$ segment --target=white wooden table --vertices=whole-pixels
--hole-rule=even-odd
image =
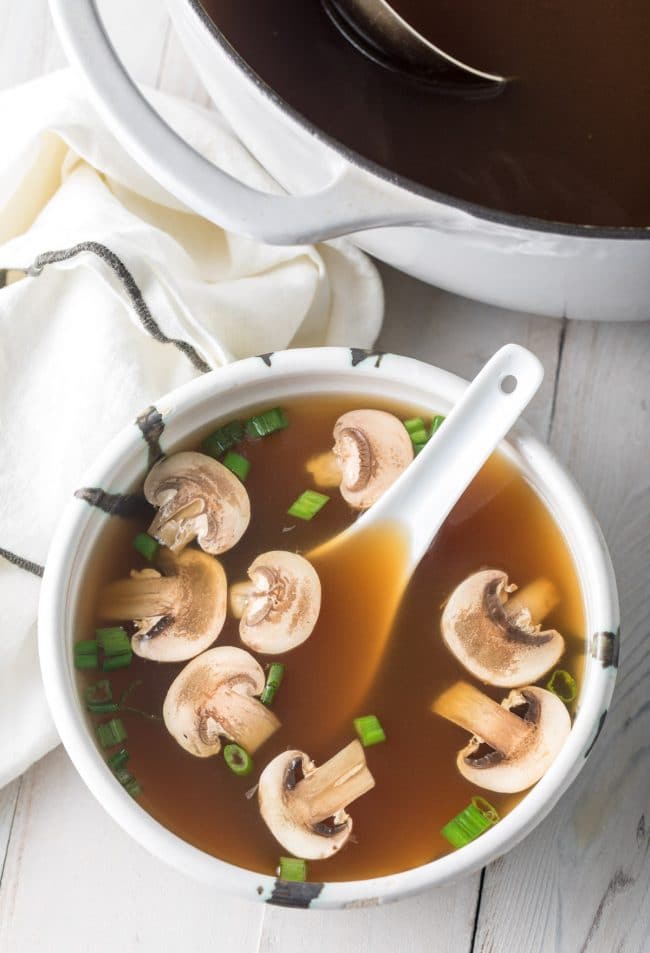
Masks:
[[[177,951],[196,953],[395,953],[638,953],[650,950],[650,325],[571,323],[504,312],[437,291],[384,267],[388,315],[379,348],[419,356],[469,377],[497,346],[512,339],[533,349],[544,362],[547,377],[528,417],[580,481],[609,541],[619,581],[623,621],[622,662],[614,703],[603,734],[581,776],[548,818],[515,850],[465,882],[384,908],[329,914],[293,911],[225,899],[169,870],[128,839],[93,800],[60,748],[0,794],[0,953],[163,953]],[[162,0],[104,0],[110,30],[129,67],[139,80],[207,104],[207,98],[171,32]],[[0,0],[0,89],[60,67],[65,63],[43,0]]]

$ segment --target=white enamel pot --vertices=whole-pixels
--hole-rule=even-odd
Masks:
[[[98,538],[108,519],[121,519],[97,507],[98,492],[71,498],[55,534],[46,563],[39,615],[39,647],[44,686],[61,739],[84,781],[109,814],[140,844],[177,869],[222,891],[262,901],[290,906],[328,908],[378,904],[458,879],[482,867],[520,841],[545,816],[581,769],[602,727],[616,678],[618,650],[618,607],[615,581],[607,550],[598,527],[571,478],[524,424],[519,424],[502,448],[541,495],[561,528],[576,564],[586,608],[587,634],[585,675],[574,725],[561,752],[545,776],[502,821],[464,848],[411,870],[374,879],[328,883],[286,883],[228,864],[193,847],[160,825],[130,797],[112,775],[96,745],[76,689],[72,647],[81,598],[81,580]],[[151,441],[159,439],[162,451],[168,453],[210,424],[226,420],[257,404],[278,403],[305,395],[334,393],[409,403],[425,411],[446,413],[464,391],[466,383],[454,375],[411,359],[338,348],[293,350],[244,360],[202,377],[164,397],[144,416],[120,433],[85,477],[84,486],[103,489],[119,505],[120,495],[136,487],[146,472]],[[147,432],[146,419],[155,423],[156,435]]]
[[[149,106],[124,71],[104,31],[93,0],[49,0],[53,15],[70,60],[84,73],[108,124],[133,156],[176,197],[207,218],[235,232],[272,243],[295,244],[346,235],[371,254],[429,283],[496,305],[560,317],[617,320],[647,319],[650,294],[650,230],[559,225],[497,212],[463,202],[419,186],[369,162],[322,133],[293,110],[254,74],[205,15],[198,0],[166,0],[179,35],[216,104],[253,154],[289,194],[273,195],[257,192],[211,164],[180,139]]]

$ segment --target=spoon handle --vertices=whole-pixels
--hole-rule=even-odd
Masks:
[[[531,352],[516,344],[508,344],[495,353],[470,384],[435,435],[401,477],[368,512],[364,517],[368,524],[391,519],[405,529],[409,541],[409,575],[418,564],[449,513],[471,481],[522,413],[540,386],[544,373],[541,363]]]

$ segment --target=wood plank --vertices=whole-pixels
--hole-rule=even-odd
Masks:
[[[95,953],[106,950],[175,951],[189,949],[194,953],[247,952],[256,949],[262,906],[229,898],[178,874],[141,849],[107,816],[85,787],[61,747],[33,767],[24,778],[0,892],[0,949],[9,953],[29,953],[48,949],[70,953]]]
[[[609,542],[619,584],[623,622],[621,669],[613,704],[603,732],[584,771],[550,816],[525,842],[487,871],[475,947],[481,953],[497,953],[524,950],[530,953],[635,953],[650,950],[650,706],[648,688],[650,682],[648,566],[650,562],[650,327],[646,324],[568,324],[551,443],[582,485]]]
[[[13,827],[19,792],[22,780],[18,779],[0,790],[0,885],[2,881],[4,862],[8,849]]]
[[[55,34],[53,25],[47,7],[47,0],[21,0],[17,3],[10,0],[4,0],[0,5],[0,90],[25,82],[45,73],[65,65],[65,59]]]
[[[126,68],[135,79],[150,86],[156,86],[159,79],[163,51],[169,27],[169,20],[165,4],[160,0],[139,0],[135,3],[131,0],[100,0],[98,5],[108,33]]]
[[[275,908],[266,908],[258,949],[258,953],[362,953],[418,953],[425,950],[429,953],[462,953],[470,948],[475,913],[478,877],[473,877],[443,889],[428,891],[418,896],[383,907],[335,912],[322,911],[299,914]]]
[[[561,321],[496,308],[456,296],[416,281],[386,265],[380,265],[386,296],[386,320],[376,349],[417,357],[467,378],[474,376],[484,362],[503,344],[513,342],[530,348],[541,360],[545,369],[545,379],[539,391],[524,416],[544,439],[550,425],[559,343],[563,325]]]

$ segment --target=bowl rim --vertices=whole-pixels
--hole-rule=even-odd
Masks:
[[[364,880],[293,884],[235,866],[204,852],[162,826],[117,784],[89,732],[86,718],[73,685],[72,657],[64,630],[73,579],[81,573],[76,557],[84,535],[99,512],[78,498],[68,501],[50,545],[41,590],[38,627],[40,665],[47,699],[61,740],[83,781],[113,819],[147,850],[186,874],[227,892],[280,905],[324,908],[375,905],[455,880],[477,870],[522,840],[550,810],[580,770],[603,725],[616,678],[618,641],[618,598],[612,565],[603,536],[578,487],[549,450],[537,439],[527,425],[519,423],[505,446],[512,448],[524,469],[533,470],[552,499],[571,526],[575,560],[580,554],[586,566],[577,565],[582,587],[587,568],[589,579],[587,666],[577,714],[567,741],[548,772],[501,822],[464,848],[409,870]],[[237,401],[245,395],[247,387],[264,389],[266,383],[294,388],[294,395],[308,394],[316,381],[324,384],[317,393],[345,392],[342,387],[324,383],[330,376],[353,383],[351,392],[371,394],[371,382],[381,382],[404,388],[404,400],[417,403],[409,393],[428,393],[431,400],[454,403],[468,384],[459,377],[415,359],[389,354],[371,354],[357,349],[332,347],[289,350],[242,360],[192,380],[155,402],[167,424],[208,400],[230,393]],[[85,474],[82,485],[107,487],[118,465],[141,453],[144,473],[143,434],[135,422],[120,430]],[[602,634],[608,635],[603,655]]]
[[[363,169],[382,180],[423,198],[458,209],[485,221],[527,231],[587,239],[636,240],[650,241],[650,223],[646,226],[596,226],[543,219],[528,215],[506,212],[439,191],[393,171],[387,167],[364,156],[354,149],[327,133],[289,103],[251,67],[208,14],[200,0],[183,0],[205,32],[218,43],[224,53],[254,89],[314,138],[358,168]]]

